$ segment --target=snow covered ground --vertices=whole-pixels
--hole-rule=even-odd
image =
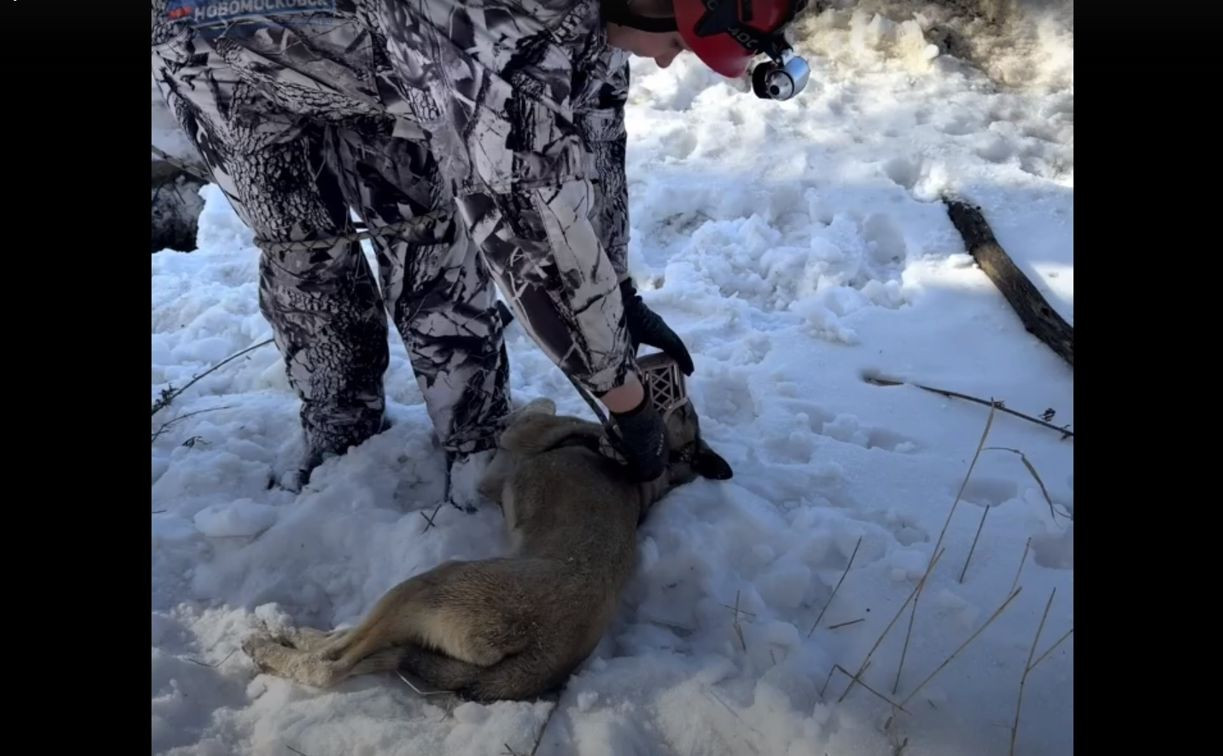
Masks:
[[[614,625],[592,658],[573,676],[543,737],[539,754],[789,754],[977,756],[1008,753],[1020,679],[1052,590],[1037,656],[1073,626],[1073,525],[1066,516],[1055,517],[1020,456],[1008,451],[983,451],[940,544],[945,550],[920,597],[900,684],[892,693],[910,614],[903,614],[875,651],[862,680],[906,708],[885,728],[891,706],[848,680],[834,665],[855,672],[914,589],[932,555],[985,428],[988,408],[906,386],[877,386],[862,379],[872,373],[1004,401],[1030,416],[1055,409],[1054,425],[1073,424],[1073,372],[1023,326],[966,252],[937,197],[951,191],[981,205],[1002,244],[1062,315],[1073,323],[1073,50],[1068,6],[1055,4],[990,48],[989,72],[936,51],[938,10],[902,25],[854,9],[830,10],[806,23],[798,44],[814,68],[807,92],[790,103],[763,103],[682,56],[667,70],[636,61],[629,117],[633,271],[648,302],[685,338],[698,367],[690,384],[708,439],[736,469],[733,481],[693,483],[662,501],[640,532],[640,564]],[[419,698],[393,675],[359,678],[322,693],[257,673],[237,644],[261,619],[324,626],[356,622],[388,587],[445,559],[496,556],[507,548],[495,506],[470,516],[445,506],[427,533],[420,512],[431,512],[441,496],[443,468],[406,356],[396,336],[386,383],[393,428],[321,468],[300,496],[267,485],[300,452],[296,403],[273,346],[257,349],[204,378],[153,419],[153,429],[178,414],[208,410],[169,425],[152,446],[152,737],[154,753],[183,754],[478,754],[529,753],[552,703],[461,704],[447,697]],[[257,307],[257,250],[217,189],[207,186],[197,252],[153,254],[152,396],[271,334]],[[1072,753],[1073,634],[1027,676],[1016,754],[1059,756]],[[1022,450],[1060,511],[1073,512],[1073,439],[998,412],[985,446]],[[567,381],[514,326],[509,336],[515,401],[551,396],[565,413],[590,415]],[[1015,583],[1023,589],[1001,615],[910,699],[910,694],[1004,603]],[[986,508],[988,513],[962,583],[959,577]],[[896,21],[911,19],[912,4],[891,3]]]

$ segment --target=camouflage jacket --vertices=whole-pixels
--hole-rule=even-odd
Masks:
[[[598,0],[153,0],[153,44],[180,57],[206,46],[226,62],[226,74],[244,78],[279,107],[327,119],[379,116],[395,119],[397,133],[407,138],[427,137],[462,215],[522,324],[564,371],[600,395],[636,371],[617,284],[625,278],[628,228],[623,109],[628,85],[627,55],[608,46]]]

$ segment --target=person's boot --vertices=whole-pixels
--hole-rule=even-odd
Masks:
[[[308,484],[315,469],[328,459],[344,455],[349,449],[390,428],[393,424],[384,414],[377,425],[370,431],[356,428],[355,432],[341,433],[311,434],[315,443],[307,442],[305,450],[296,468],[285,473],[281,478],[280,486],[297,494]]]

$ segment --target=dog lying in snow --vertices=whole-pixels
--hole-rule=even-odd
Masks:
[[[597,423],[555,414],[555,403],[541,398],[515,412],[480,483],[480,492],[501,505],[512,546],[510,556],[476,561],[450,561],[388,590],[358,627],[329,633],[298,628],[276,637],[264,630],[245,640],[242,647],[261,671],[316,687],[328,687],[352,676],[402,668],[434,688],[479,701],[534,698],[559,686],[597,646],[618,605],[620,593],[636,565],[636,529],[652,505],[673,488],[696,478],[727,479],[733,474],[728,464],[701,440],[698,417],[684,390],[682,373],[660,354],[641,360],[653,399],[666,421],[669,462],[665,474],[645,484],[631,482],[620,465],[598,451],[605,430]]]

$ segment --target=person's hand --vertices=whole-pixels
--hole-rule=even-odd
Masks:
[[[694,368],[692,359],[685,345],[676,333],[654,312],[648,308],[636,290],[631,279],[625,279],[620,286],[629,334],[635,352],[640,344],[646,344],[657,348],[672,358],[686,375],[692,375]]]
[[[651,402],[647,391],[639,406],[624,413],[613,412],[612,416],[619,436],[617,445],[620,453],[625,459],[630,475],[638,482],[647,482],[655,479],[664,473],[666,466],[665,428],[663,419]]]

